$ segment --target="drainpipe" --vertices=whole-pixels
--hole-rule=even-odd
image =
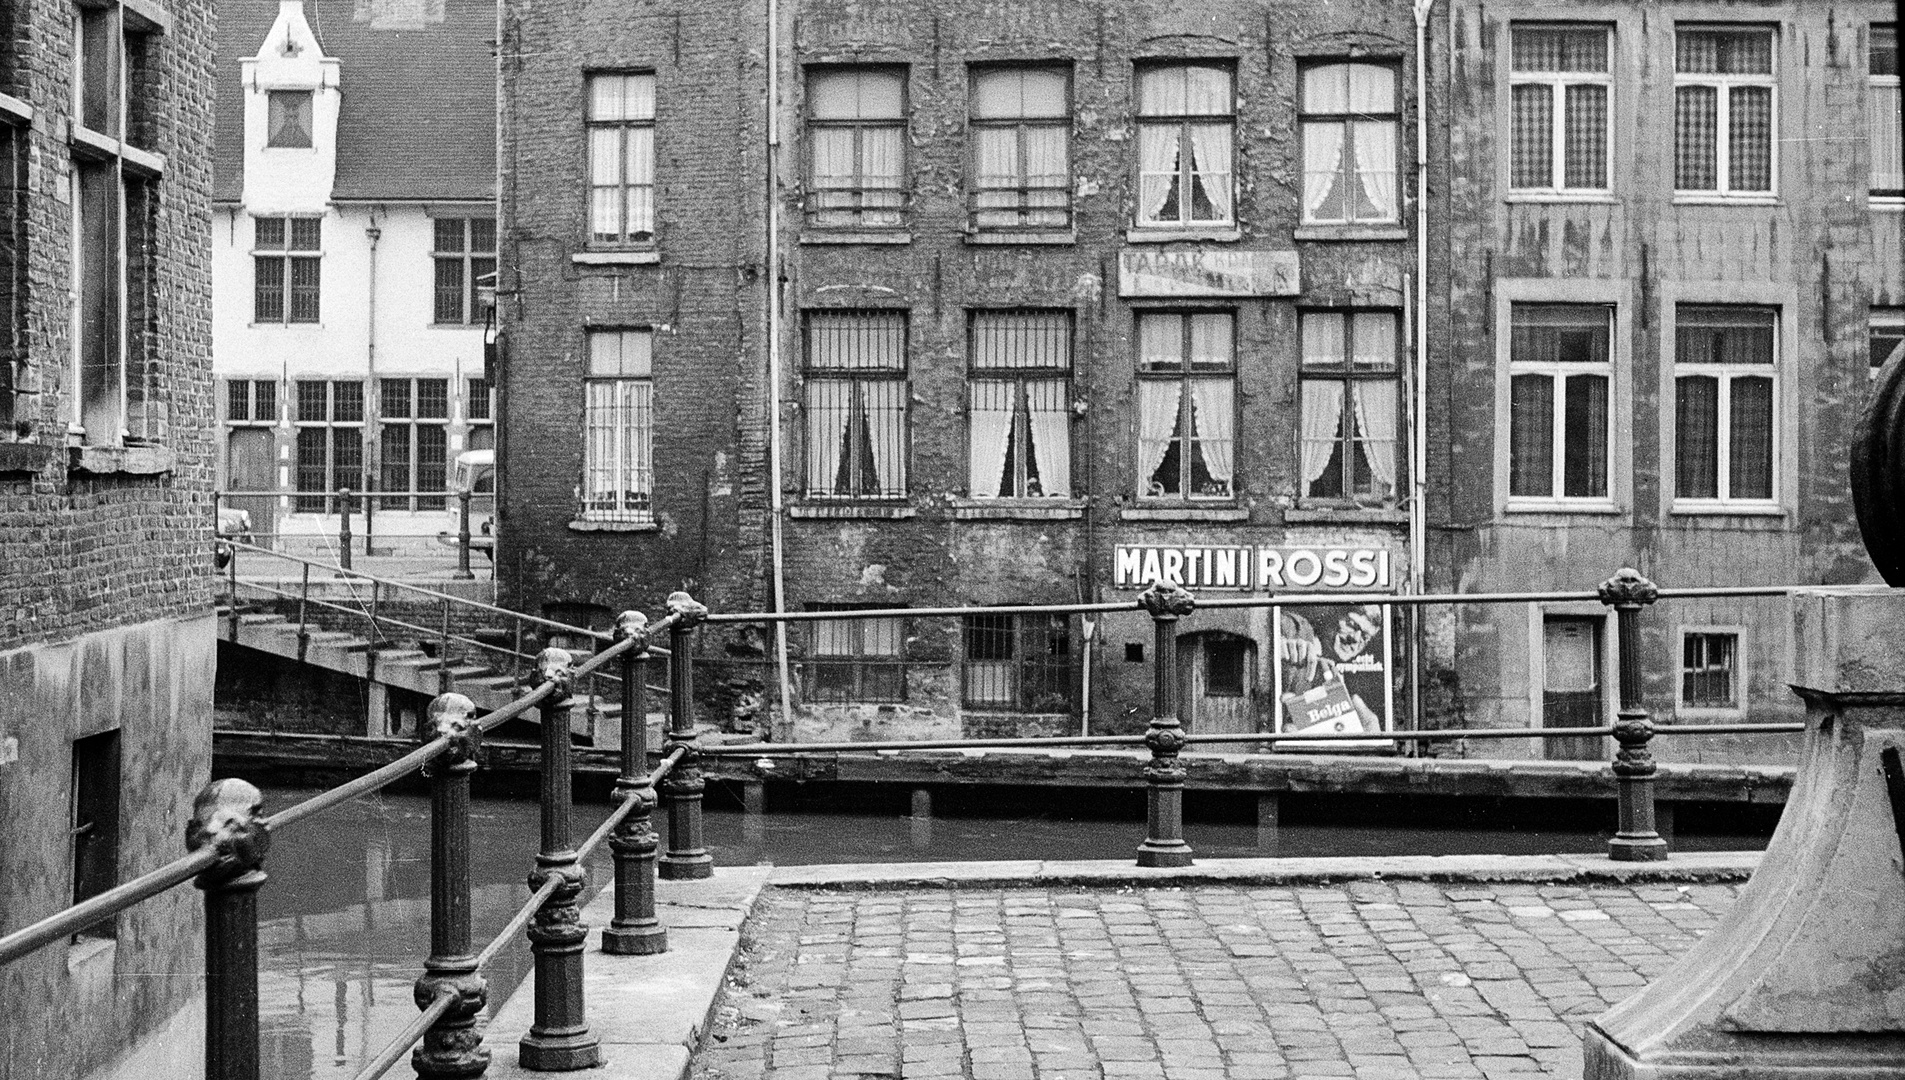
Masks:
[[[766,118],[767,151],[765,157],[767,212],[766,272],[768,371],[766,402],[769,422],[771,563],[772,567],[771,610],[776,613],[784,611],[785,591],[783,520],[783,445],[780,412],[780,395],[783,369],[780,282],[780,219],[778,165],[780,146],[778,83],[779,45],[778,24],[779,0],[766,0],[767,31]],[[783,729],[792,732],[791,686],[785,621],[774,621],[774,643]]]
[[[369,243],[367,278],[368,298],[366,310],[366,350],[367,366],[365,411],[381,422],[381,395],[377,393],[376,332],[377,266],[378,243],[381,235],[376,208],[372,206],[370,223],[364,231]],[[371,425],[367,423],[364,428],[364,446],[359,459],[380,469],[381,460],[372,456],[372,450],[382,444],[372,436]],[[366,554],[368,555],[371,542],[369,517],[373,501],[367,494],[364,499],[366,515]],[[368,468],[358,488],[368,492],[371,488]]]
[[[1428,353],[1428,165],[1427,28],[1434,0],[1413,0],[1416,29],[1415,63],[1417,116],[1416,131],[1416,274],[1412,284],[1414,295],[1414,364],[1411,400],[1412,470],[1412,497],[1410,501],[1411,587],[1417,595],[1426,591],[1426,528],[1427,458],[1426,413]],[[1411,650],[1411,701],[1413,726],[1420,731],[1424,717],[1421,698],[1424,639],[1421,607],[1414,607],[1411,618],[1414,639]]]

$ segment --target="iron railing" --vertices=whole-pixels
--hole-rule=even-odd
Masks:
[[[474,498],[494,498],[494,492],[465,490],[451,491],[413,490],[379,491],[354,491],[349,488],[340,488],[332,492],[306,492],[275,490],[232,490],[215,492],[213,501],[221,509],[231,498],[322,499],[321,513],[336,513],[339,520],[336,547],[339,563],[346,569],[351,568],[356,538],[352,524],[353,516],[361,509],[363,519],[362,554],[372,555],[375,536],[375,514],[378,509],[389,511],[403,509],[388,505],[391,499],[415,500],[420,511],[433,512],[443,510],[450,499],[455,501],[458,524],[456,535],[457,567],[451,577],[461,580],[472,579],[471,552],[479,540],[494,540],[472,534],[470,524],[471,503]],[[319,534],[259,530],[248,533],[241,539],[314,537]],[[436,506],[425,505],[435,500]]]

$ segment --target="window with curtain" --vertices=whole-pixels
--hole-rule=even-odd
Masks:
[[[805,688],[809,703],[901,702],[906,699],[905,667],[902,655],[904,621],[895,617],[870,617],[813,620],[805,669]],[[866,609],[872,605],[824,603],[809,605],[808,610],[839,611]]]
[[[449,382],[442,378],[384,378],[379,380],[379,489],[388,492],[445,492],[448,481],[446,470],[449,411]],[[443,495],[399,496],[380,497],[378,508],[397,510],[432,510],[445,508]]]
[[[908,419],[905,313],[888,311],[814,312],[806,315],[804,385],[806,450],[805,491],[812,498],[899,499],[907,494],[906,462]]]
[[[1302,352],[1300,368],[1300,466],[1305,499],[1376,504],[1393,502],[1399,490],[1399,419],[1400,401],[1397,318],[1394,312],[1343,312],[1309,311],[1301,314]]]
[[[1069,138],[1070,134],[1069,76],[1068,68],[974,68],[971,79],[969,118],[972,159],[972,225],[979,230],[1063,230],[1071,226]]]
[[[1072,656],[1067,616],[1043,614],[986,614],[964,616],[961,620],[963,647],[962,704],[969,709],[1026,713],[1068,713],[1072,711]]]
[[[1774,191],[1776,98],[1774,33],[1771,29],[1692,26],[1682,24],[1675,32],[1675,190],[1681,194],[1767,196]]]
[[[295,474],[297,490],[302,493],[294,503],[297,512],[326,513],[333,511],[335,500],[324,497],[342,488],[363,491],[364,385],[358,381],[299,380],[296,384],[295,413]]]
[[[1612,371],[1610,352],[1612,309],[1604,305],[1514,304],[1511,311],[1509,354],[1509,496],[1514,499],[1605,502],[1609,498],[1610,398]]]
[[[588,142],[589,196],[589,236],[592,246],[645,245],[654,242],[655,210],[654,150],[656,107],[656,81],[653,73],[600,73],[587,76],[586,126]]]
[[[976,498],[1060,498],[1070,496],[1070,433],[1071,315],[1063,311],[972,312],[969,324],[970,383],[969,424],[970,493]]]
[[[1145,312],[1138,315],[1138,494],[1145,498],[1183,500],[1234,498],[1235,402],[1234,312]]]
[[[267,148],[311,148],[313,144],[313,106],[314,92],[309,90],[292,90],[288,91],[268,91],[268,105]]]
[[[1905,199],[1905,154],[1901,148],[1901,87],[1896,24],[1872,24],[1869,30],[1868,83],[1869,143],[1871,158],[1871,196],[1887,199]]]
[[[1771,503],[1775,497],[1776,425],[1777,410],[1776,311],[1766,308],[1681,305],[1677,308],[1674,365],[1675,391],[1675,500],[1681,504]]]
[[[1511,189],[1533,192],[1603,191],[1608,189],[1609,106],[1612,81],[1609,50],[1610,30],[1603,26],[1565,26],[1517,23],[1512,29],[1511,64]]]
[[[313,217],[259,217],[254,219],[254,323],[314,323],[320,321],[321,245],[321,219]]]
[[[1235,114],[1232,68],[1211,64],[1143,65],[1137,72],[1139,177],[1136,225],[1180,227],[1228,224],[1234,222]]]
[[[1686,709],[1739,710],[1742,702],[1742,685],[1738,631],[1684,630],[1682,638],[1681,706]]]
[[[1394,67],[1362,63],[1337,63],[1307,67],[1302,74],[1300,123],[1304,165],[1303,222],[1307,224],[1374,224],[1399,222],[1397,147],[1399,122]]]
[[[645,524],[654,521],[652,330],[644,329],[591,330],[587,337],[588,361],[585,383],[583,520]]]
[[[1905,352],[1905,307],[1886,307],[1874,306],[1869,309],[1868,325],[1870,361],[1869,373],[1871,378],[1876,378],[1882,366],[1896,356]]]
[[[905,69],[886,67],[809,68],[806,79],[808,175],[807,213],[810,226],[865,229],[899,228],[905,224],[906,108]]]

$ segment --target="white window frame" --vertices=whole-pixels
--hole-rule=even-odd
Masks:
[[[654,202],[659,189],[656,179],[657,120],[659,84],[654,71],[632,70],[599,70],[585,74],[583,118],[584,138],[585,195],[583,228],[586,248],[601,250],[651,249],[657,245],[658,213]],[[620,80],[646,80],[649,85],[649,112],[645,115],[597,118],[593,113],[597,80]],[[596,185],[595,135],[601,132],[615,132],[617,183]],[[618,229],[613,238],[602,238],[595,229],[594,202],[598,189],[615,191]],[[631,178],[627,172],[629,142],[637,131],[647,131],[651,143],[647,176]],[[649,194],[649,213],[645,231],[635,219],[635,192],[646,189]]]
[[[1386,228],[1403,224],[1405,202],[1409,196],[1403,189],[1403,87],[1401,66],[1397,61],[1372,58],[1335,57],[1307,61],[1298,68],[1298,154],[1300,163],[1299,200],[1300,225],[1307,227],[1342,228]],[[1348,169],[1335,175],[1361,185],[1364,173],[1358,159],[1350,159],[1355,125],[1363,123],[1388,124],[1392,130],[1392,146],[1387,170],[1391,177],[1393,213],[1382,218],[1326,218],[1313,216],[1308,203],[1307,131],[1315,127],[1341,127],[1344,133],[1341,154],[1348,162]],[[1383,71],[1390,79],[1391,111],[1382,113],[1318,112],[1305,95],[1310,73],[1335,67],[1364,67]]]
[[[1677,638],[1675,688],[1675,712],[1677,717],[1714,719],[1743,717],[1748,711],[1749,666],[1748,629],[1743,625],[1689,624],[1678,627]],[[1734,639],[1733,693],[1736,704],[1732,708],[1689,704],[1685,697],[1685,650],[1687,637],[1697,635],[1731,635]]]
[[[585,332],[583,371],[583,471],[578,516],[581,521],[643,526],[654,525],[655,482],[654,457],[654,333],[647,327],[594,327]],[[591,452],[591,412],[599,407],[591,401],[600,386],[613,396],[612,409],[638,411],[628,426],[616,421],[612,434],[611,465],[613,476],[612,507],[596,507],[592,476],[598,467]],[[598,335],[646,334],[649,342],[649,364],[647,375],[599,375],[592,372],[594,339]],[[647,506],[631,506],[628,494],[632,490],[647,496]],[[647,416],[643,425],[639,412],[645,405]],[[638,437],[643,445],[634,445]]]
[[[1868,51],[1868,101],[1867,124],[1872,125],[1878,122],[1875,112],[1876,91],[1890,88],[1896,95],[1901,93],[1901,79],[1899,75],[1882,75],[1872,74],[1870,68],[1870,55]],[[1905,207],[1905,190],[1880,192],[1878,188],[1870,188],[1870,204],[1894,208]],[[1896,24],[1884,23],[1873,23],[1868,28],[1868,35],[1874,34],[1879,27],[1888,27],[1893,29],[1896,50]],[[1900,139],[1899,121],[1897,117],[1890,117],[1886,119],[1892,129],[1892,139]],[[1868,185],[1876,178],[1868,176]],[[1872,131],[1868,125],[1868,137]]]
[[[975,309],[968,313],[968,403],[967,460],[969,497],[997,502],[1028,500],[1037,503],[1068,499],[1078,495],[1071,444],[1071,425],[1074,325],[1070,309]],[[1062,445],[1058,449],[1064,456],[1066,490],[1032,495],[1025,490],[1029,477],[1026,459],[1034,438],[1031,403],[1033,385],[1055,386],[1057,395],[1062,398],[1067,421]],[[1064,346],[1061,366],[1021,366],[982,363],[980,337],[989,319],[1052,320],[1045,325],[1060,330]],[[997,475],[989,485],[978,473],[978,420],[971,415],[980,412],[981,387],[1004,388],[1013,400],[1007,438],[1020,452],[1014,460],[1013,493],[1004,494],[988,489],[996,485]],[[1042,483],[1050,483],[1052,478],[1041,476]]]
[[[1672,428],[1669,454],[1663,463],[1662,476],[1672,490],[1672,511],[1697,513],[1728,512],[1743,510],[1762,512],[1779,508],[1783,494],[1784,405],[1781,372],[1784,361],[1783,339],[1789,307],[1749,302],[1738,306],[1769,310],[1775,314],[1771,334],[1773,362],[1763,368],[1744,364],[1687,364],[1680,361],[1677,351],[1679,306],[1708,307],[1731,305],[1682,299],[1674,304],[1676,317],[1666,341],[1674,356],[1668,370],[1668,392],[1664,409]],[[1735,499],[1726,494],[1731,489],[1731,394],[1734,377],[1763,377],[1771,379],[1771,414],[1768,431],[1772,440],[1769,497],[1764,499]],[[1679,436],[1676,405],[1681,377],[1714,377],[1717,381],[1715,452],[1717,464],[1716,497],[1691,499],[1678,491],[1678,458]]]
[[[1510,43],[1508,51],[1510,78],[1508,143],[1509,191],[1524,196],[1610,195],[1615,169],[1612,132],[1615,125],[1616,91],[1612,70],[1614,59],[1614,29],[1604,23],[1578,23],[1514,22],[1510,24]],[[1598,187],[1571,187],[1566,184],[1566,96],[1570,85],[1594,85],[1606,88],[1606,115],[1602,135],[1606,183]],[[1603,33],[1607,44],[1608,70],[1601,72],[1566,72],[1520,71],[1514,68],[1513,35],[1523,30],[1597,30]],[[1551,89],[1550,118],[1549,184],[1537,187],[1514,187],[1513,138],[1513,88],[1522,85],[1545,85]]]
[[[1241,217],[1237,199],[1241,193],[1239,170],[1242,148],[1238,145],[1239,119],[1238,65],[1233,58],[1139,61],[1133,80],[1133,148],[1138,154],[1133,190],[1140,193],[1133,213],[1133,230],[1170,233],[1224,231],[1236,228]],[[1146,73],[1189,68],[1222,69],[1228,81],[1229,99],[1227,111],[1220,113],[1169,113],[1149,111],[1140,89]],[[1228,186],[1229,213],[1221,218],[1199,218],[1194,216],[1193,181],[1206,174],[1194,170],[1194,139],[1190,129],[1199,126],[1220,126],[1227,123],[1231,130],[1230,158],[1225,179]],[[1142,204],[1144,170],[1141,132],[1146,128],[1175,129],[1177,142],[1178,212],[1175,218],[1148,217]]]
[[[1778,30],[1767,26],[1681,22],[1675,25],[1673,88],[1677,107],[1678,90],[1685,86],[1714,86],[1716,97],[1715,134],[1715,170],[1717,189],[1686,189],[1674,188],[1675,201],[1769,202],[1779,198],[1781,109],[1778,79],[1781,61]],[[1765,87],[1771,91],[1768,189],[1762,190],[1734,191],[1732,187],[1731,92],[1734,87]],[[1704,31],[1754,31],[1766,33],[1771,42],[1769,72],[1764,74],[1684,73],[1677,71],[1677,41],[1679,33]],[[1677,138],[1677,117],[1669,117],[1669,147]],[[1669,165],[1677,174],[1677,160]]]
[[[1540,300],[1516,298],[1506,305],[1502,330],[1504,361],[1504,404],[1498,436],[1503,443],[1507,469],[1502,480],[1508,509],[1603,512],[1613,508],[1617,466],[1616,435],[1619,401],[1616,368],[1621,323],[1618,304],[1601,301]],[[1513,358],[1514,309],[1518,306],[1601,308],[1607,312],[1609,342],[1606,361],[1599,364],[1516,362]],[[1566,451],[1563,377],[1574,375],[1599,375],[1607,379],[1607,427],[1604,444],[1607,494],[1600,496],[1565,496]],[[1544,375],[1557,384],[1551,421],[1551,461],[1550,492],[1548,496],[1512,495],[1513,461],[1512,455],[1513,379],[1519,375]]]

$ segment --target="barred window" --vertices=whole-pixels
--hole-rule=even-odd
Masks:
[[[1212,64],[1173,64],[1142,66],[1137,73],[1139,179],[1136,225],[1174,227],[1226,224],[1234,221],[1235,109],[1232,68]]]
[[[495,220],[488,218],[436,218],[434,222],[434,292],[433,321],[438,324],[483,323],[487,316],[489,306],[482,289],[494,286],[496,235]]]
[[[1728,631],[1683,630],[1682,643],[1681,703],[1682,708],[1736,711],[1741,705],[1740,634]]]
[[[379,439],[379,490],[387,492],[443,492],[447,489],[448,379],[437,378],[385,378],[380,380]],[[380,509],[407,510],[437,510],[445,507],[443,494],[385,496],[377,502]]]
[[[1396,92],[1396,71],[1392,67],[1362,63],[1335,63],[1309,67],[1303,71],[1301,90],[1301,131],[1304,165],[1302,220],[1310,224],[1398,223],[1400,212],[1397,188],[1399,111]]]
[[[653,73],[602,73],[587,77],[588,102],[586,120],[589,143],[589,215],[590,243],[598,245],[648,244],[654,241],[654,150],[656,107],[656,81]]]
[[[314,92],[309,90],[268,91],[268,118],[266,147],[271,148],[311,148],[313,144],[313,106]]]
[[[645,329],[591,331],[588,336],[589,364],[585,390],[585,482],[583,516],[584,520],[641,523],[653,522],[653,418],[652,331]]]
[[[1301,437],[1300,461],[1305,498],[1380,503],[1394,500],[1398,489],[1400,387],[1398,379],[1396,315],[1392,312],[1339,312],[1310,311],[1301,314],[1303,350],[1300,372]]]
[[[1869,141],[1871,157],[1871,195],[1884,198],[1905,198],[1905,153],[1901,149],[1901,84],[1898,57],[1897,28],[1895,24],[1872,24],[1869,33],[1868,89]]]
[[[1869,310],[1870,377],[1875,379],[1883,365],[1905,351],[1905,307],[1885,307],[1873,306]]]
[[[1776,361],[1776,311],[1761,308],[1681,305],[1677,310],[1674,363],[1676,440],[1675,493],[1676,504],[1770,503],[1775,496],[1777,366]]]
[[[277,383],[273,380],[232,379],[227,381],[227,422],[237,424],[274,424],[278,421]]]
[[[1675,190],[1689,194],[1765,196],[1774,191],[1776,102],[1774,33],[1764,28],[1694,28],[1684,25],[1676,29],[1675,106]]]
[[[808,223],[820,227],[897,228],[903,225],[906,202],[906,115],[905,68],[810,68],[806,82],[809,166]]]
[[[818,703],[897,702],[906,700],[906,673],[902,657],[903,621],[895,616],[813,621],[805,679],[808,701]],[[868,608],[867,604],[810,604],[808,609],[842,611]]]
[[[364,385],[358,381],[301,380],[296,383],[294,471],[299,494],[294,503],[297,512],[332,513],[337,500],[326,497],[340,489],[348,488],[360,493],[364,488],[363,432],[365,416]]]
[[[320,320],[321,219],[312,217],[255,217],[253,253],[255,272],[254,323],[314,323]]]
[[[1511,87],[1512,139],[1511,188],[1539,192],[1600,191],[1608,189],[1609,101],[1612,81],[1609,52],[1610,31],[1607,27],[1518,24],[1512,28]]]
[[[907,493],[908,396],[906,357],[907,316],[900,312],[809,312],[806,323],[805,409],[806,413],[806,493],[813,498],[903,498]]]
[[[1072,711],[1072,655],[1067,617],[1058,614],[981,614],[961,617],[964,660],[962,668],[962,701],[966,708],[1024,713],[1068,713]]]
[[[1139,495],[1159,499],[1228,499],[1233,497],[1235,402],[1234,313],[1228,312],[1146,312],[1138,315]]]
[[[972,135],[973,225],[980,230],[1067,229],[1071,224],[1069,139],[1070,135],[1069,72],[1064,68],[1016,68],[975,69],[972,74],[969,124]]]
[[[1604,501],[1609,497],[1610,393],[1612,370],[1610,351],[1612,309],[1597,305],[1514,304],[1510,330],[1509,497],[1519,499]]]
[[[1061,498],[1071,495],[1070,426],[1071,318],[1069,312],[973,312],[969,325],[970,393],[969,455],[971,492],[974,498]]]

